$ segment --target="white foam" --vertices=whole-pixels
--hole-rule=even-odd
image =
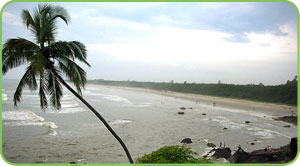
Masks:
[[[272,130],[260,128],[258,127],[252,127],[247,129],[248,131],[252,131],[253,133],[254,134],[262,137],[259,138],[265,139],[274,138],[274,135],[279,135],[284,137],[291,138],[290,136],[282,134],[278,132]]]
[[[61,103],[61,107],[64,108],[72,108],[80,106],[79,105],[77,102],[73,101],[62,101]]]
[[[58,135],[57,134],[57,132],[53,129],[51,129],[49,133],[49,135],[54,136]]]
[[[109,124],[114,125],[123,124],[127,123],[131,123],[133,121],[129,120],[112,120],[114,121],[110,121]]]
[[[3,93],[3,90],[2,92],[2,101],[7,101],[8,99],[8,98],[7,94]]]
[[[44,121],[44,118],[42,117],[37,115],[31,111],[20,110],[18,111],[3,111],[2,114],[2,120],[7,120],[24,121]]]
[[[68,94],[63,94],[62,101],[71,100],[73,100],[73,96],[72,95],[67,93]]]
[[[208,143],[209,141],[209,139],[203,139],[204,142]]]
[[[203,154],[200,156],[206,156],[207,160],[208,159],[212,158],[210,157],[216,152],[214,151],[210,153],[211,150],[215,148],[210,147],[206,147],[208,148],[205,148],[205,150]]]
[[[47,127],[51,129],[53,129],[58,128],[54,122],[44,122],[28,121],[12,121],[8,122],[4,122],[3,124],[9,126],[42,126]]]
[[[126,106],[133,107],[142,108],[149,107],[153,105],[152,103],[141,103],[137,104],[129,104]]]
[[[116,95],[103,95],[104,98],[108,100],[119,102],[129,103],[131,102],[127,99]]]
[[[220,116],[217,117],[213,119],[212,120],[212,121],[219,122],[222,126],[233,129],[240,129],[244,127],[246,127],[246,125],[244,124],[242,124],[231,121],[228,119],[224,117]]]
[[[216,107],[216,109],[217,109],[228,112],[239,113],[250,115],[262,118],[267,118],[272,119],[272,116],[266,114],[261,112],[253,111],[244,110],[231,108],[223,107]]]
[[[89,91],[85,91],[85,93],[89,94],[87,95],[96,96],[100,96],[105,99],[108,100],[113,101],[126,103],[130,103],[131,102],[127,99],[123,97],[115,95],[110,95],[99,93]]]
[[[52,136],[58,135],[56,134],[58,133],[54,130],[52,129],[58,128],[54,122],[48,122],[50,121],[45,122],[43,117],[37,115],[31,111],[21,110],[18,111],[6,111],[2,112],[2,115],[3,125],[10,126],[41,126],[48,127],[52,131],[48,134]]]
[[[60,114],[76,113],[79,112],[85,112],[89,111],[80,107],[70,108],[63,108],[63,106],[61,110],[56,110],[50,109],[52,110],[46,110],[47,113]]]

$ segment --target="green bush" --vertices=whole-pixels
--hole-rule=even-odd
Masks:
[[[285,157],[293,157],[293,154],[289,146],[284,146],[283,149],[282,155]]]
[[[193,157],[198,154],[197,153],[192,151],[191,150],[190,148],[182,146],[177,146],[165,146],[156,151],[153,151],[153,152],[149,154],[145,154],[143,157],[137,159],[137,163],[212,163],[210,160],[202,158],[197,158]]]

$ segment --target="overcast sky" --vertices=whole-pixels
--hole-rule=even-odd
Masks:
[[[51,3],[57,5],[62,5],[70,12],[71,22],[68,26],[59,20],[59,28],[56,40],[77,40],[83,42],[88,48],[88,60],[92,67],[90,68],[83,66],[87,73],[88,79],[128,80],[166,82],[173,80],[177,82],[216,83],[220,80],[224,83],[247,84],[251,83],[280,84],[292,79],[297,73],[297,11],[291,4],[282,2],[270,3],[219,3],[173,3],[160,2],[155,3]],[[32,10],[38,3],[32,3],[23,2],[19,3],[11,3],[5,7],[2,17],[3,34],[2,43],[9,38],[22,37],[32,39],[30,33],[22,23],[21,18],[22,9]],[[24,72],[24,67],[20,67],[7,73],[3,78],[20,78]]]

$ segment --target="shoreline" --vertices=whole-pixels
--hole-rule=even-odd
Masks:
[[[204,95],[197,94],[183,93],[168,91],[162,91],[144,88],[132,87],[115,86],[90,83],[90,84],[97,85],[109,88],[114,88],[126,90],[137,91],[141,92],[152,93],[161,95],[171,97],[182,99],[195,102],[202,105],[227,108],[234,109],[230,111],[235,112],[235,111],[239,112],[239,110],[247,111],[254,114],[257,113],[257,116],[264,117],[272,118],[276,118],[286,116],[297,116],[297,107],[295,106],[284,105],[280,104],[270,103],[259,102],[241,99],[235,99],[223,97],[208,96]]]

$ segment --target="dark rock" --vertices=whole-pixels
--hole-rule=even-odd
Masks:
[[[178,114],[182,115],[183,114],[185,113],[183,112],[178,112]]]
[[[229,158],[231,155],[231,149],[227,147],[228,148],[221,148],[215,149],[215,153],[212,155],[212,157],[217,158],[222,158],[229,159]]]
[[[266,163],[275,162],[276,160],[276,156],[278,156],[282,153],[282,149],[281,148],[269,150],[265,149],[259,150],[254,151],[250,153],[245,152],[242,148],[238,148],[238,149],[229,159],[230,162],[233,163]]]
[[[202,113],[202,115],[206,115],[206,113]]]
[[[181,142],[181,143],[185,143],[188,144],[192,143],[192,140],[189,138],[184,138]]]
[[[207,143],[207,146],[210,147],[216,147],[216,145],[212,143]]]
[[[250,123],[250,121],[245,121],[246,124]]]
[[[70,162],[70,164],[78,164],[75,162]]]
[[[253,141],[257,141],[255,138]]]
[[[232,163],[242,163],[248,159],[249,158],[249,154],[243,150],[243,149],[239,147],[237,151],[229,158],[229,162]]]
[[[297,125],[297,116],[282,116],[284,117],[275,118],[274,120],[282,121],[296,125]]]
[[[255,145],[255,143],[251,142],[250,145]]]
[[[282,127],[288,128],[292,127],[290,125],[286,125]]]
[[[295,137],[291,139],[290,146],[292,152],[294,157],[297,155],[297,137]]]
[[[227,130],[229,128],[224,127],[223,130]]]
[[[218,149],[213,149],[209,152],[208,153],[207,155],[203,156],[205,158],[210,154],[214,152],[214,153],[211,157],[218,159],[219,158],[223,158],[228,159],[231,155],[231,149],[229,148],[216,148]]]
[[[187,108],[183,107],[180,107],[181,110],[185,110]]]
[[[191,106],[189,109],[193,109]]]

